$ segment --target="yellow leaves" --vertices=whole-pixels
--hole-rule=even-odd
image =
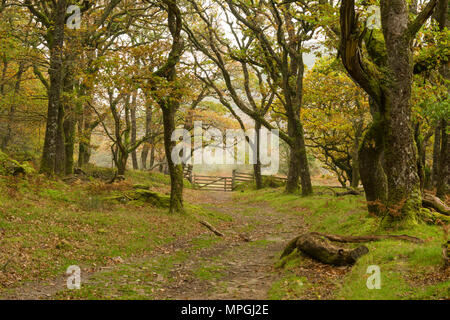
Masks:
[[[213,110],[207,109],[205,110],[197,109],[191,111],[193,121],[202,121],[204,125],[209,125],[215,128],[220,129],[240,129],[239,125],[237,121],[227,116],[222,115]]]

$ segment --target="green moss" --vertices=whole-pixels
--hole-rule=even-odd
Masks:
[[[19,162],[11,158],[6,154],[1,151],[0,152],[0,175],[6,175],[27,174],[31,174],[35,173],[35,171],[31,164],[26,162],[22,163]]]

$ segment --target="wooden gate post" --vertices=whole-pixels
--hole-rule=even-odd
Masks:
[[[235,168],[232,172],[232,180],[231,187],[231,191],[234,191],[235,187],[235,180],[236,174],[236,170]]]

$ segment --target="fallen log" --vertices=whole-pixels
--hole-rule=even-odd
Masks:
[[[288,256],[296,249],[305,254],[323,263],[340,266],[352,265],[362,256],[368,253],[369,251],[367,247],[362,245],[354,249],[336,246],[331,242],[346,243],[357,243],[377,241],[388,239],[395,239],[414,242],[415,243],[423,243],[424,241],[418,238],[406,235],[379,235],[357,236],[347,236],[324,234],[312,232],[297,237],[290,241],[281,255],[280,260]]]
[[[296,249],[313,258],[323,263],[332,265],[341,266],[352,265],[362,256],[369,252],[368,248],[364,246],[360,246],[355,249],[349,249],[336,246],[332,244],[330,240],[316,233],[307,233],[292,240],[288,245],[281,256],[283,258],[291,254]]]
[[[422,199],[422,206],[424,207],[433,209],[438,212],[445,215],[450,216],[450,207],[447,206],[442,200],[437,197],[433,195],[427,194],[425,194]]]

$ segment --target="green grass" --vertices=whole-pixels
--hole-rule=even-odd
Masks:
[[[305,291],[310,290],[311,286],[305,277],[300,277],[290,272],[286,272],[286,275],[279,280],[273,283],[268,293],[268,298],[272,300],[292,300],[299,299],[303,295]]]
[[[200,279],[205,281],[212,280],[216,279],[217,280],[222,278],[224,274],[223,271],[224,267],[216,265],[209,265],[207,266],[203,266],[199,267],[193,271],[195,276]]]
[[[157,247],[173,241],[181,236],[195,232],[200,228],[197,221],[200,216],[207,215],[210,222],[226,219],[225,215],[215,216],[213,212],[199,211],[192,207],[187,206],[187,215],[169,215],[166,209],[161,209],[146,205],[135,205],[131,203],[115,203],[107,200],[107,196],[116,191],[131,189],[133,183],[145,182],[157,184],[168,189],[166,178],[159,174],[142,173],[143,178],[134,171],[126,183],[115,185],[102,184],[98,179],[88,183],[68,185],[63,182],[48,180],[36,174],[25,179],[18,179],[11,177],[0,177],[0,230],[1,234],[0,267],[4,267],[4,272],[0,272],[0,291],[16,286],[21,282],[43,279],[63,274],[68,266],[74,264],[82,266],[99,266],[111,264],[111,259],[120,255],[124,260],[152,252]]]
[[[369,253],[358,260],[351,270],[336,287],[334,298],[343,299],[441,299],[450,297],[450,281],[438,276],[443,273],[441,269],[442,264],[441,245],[444,241],[444,233],[442,227],[431,225],[422,224],[410,229],[386,231],[380,227],[380,220],[369,215],[363,198],[354,196],[336,197],[327,194],[326,189],[319,188],[314,191],[323,194],[304,197],[284,194],[282,189],[266,189],[258,191],[253,190],[240,192],[235,195],[237,201],[242,201],[250,204],[265,201],[280,213],[298,215],[310,230],[324,233],[349,235],[388,234],[406,234],[426,240],[422,245],[409,242],[393,240],[386,240],[364,244],[369,248]],[[368,290],[366,283],[368,277],[367,268],[371,265],[376,265],[380,267],[381,277],[381,289]],[[270,291],[272,298],[288,299],[293,297],[291,293],[296,291],[287,285],[283,286],[279,283],[275,283]],[[287,261],[284,267],[288,283],[291,276],[296,279],[290,274],[302,265],[302,255],[294,255],[293,259]]]

